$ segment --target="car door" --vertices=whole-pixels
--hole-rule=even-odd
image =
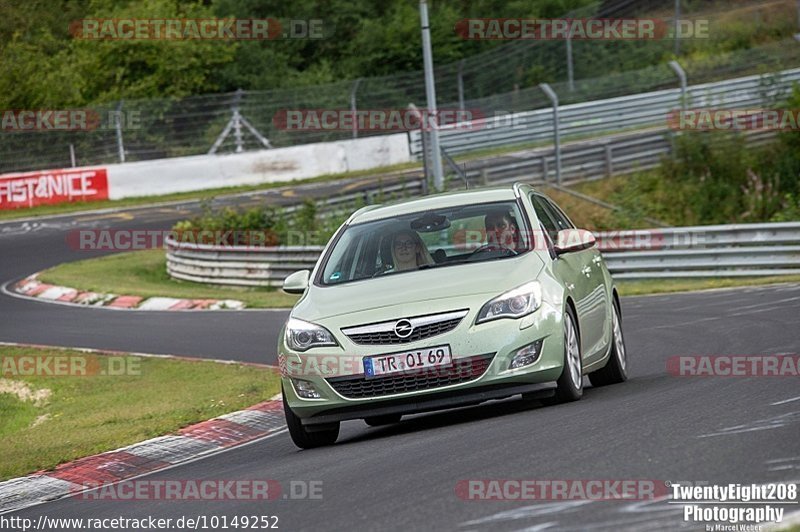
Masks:
[[[604,329],[607,310],[606,292],[602,270],[600,253],[596,247],[565,253],[554,260],[554,271],[564,284],[575,302],[580,331],[582,350],[584,359],[588,364],[605,354],[607,333]],[[556,242],[558,231],[565,229],[575,229],[574,225],[558,207],[547,198],[534,192],[531,199],[535,210],[551,240]]]

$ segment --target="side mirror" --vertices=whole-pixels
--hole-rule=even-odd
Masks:
[[[558,232],[557,237],[557,241],[555,244],[555,251],[557,255],[578,251],[590,248],[594,246],[596,242],[594,235],[590,231],[579,229],[565,229]]]
[[[310,270],[302,270],[293,273],[285,279],[282,287],[284,292],[291,294],[303,294],[308,287],[310,274]]]

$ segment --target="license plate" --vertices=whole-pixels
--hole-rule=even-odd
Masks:
[[[365,377],[373,377],[414,371],[427,368],[451,365],[452,358],[449,346],[445,345],[401,352],[390,354],[367,357],[363,359]]]

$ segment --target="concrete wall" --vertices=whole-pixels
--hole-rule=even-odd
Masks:
[[[129,197],[190,191],[232,186],[279,182],[345,172],[363,170],[404,163],[411,161],[407,133],[399,133],[358,139],[311,144],[276,149],[225,155],[207,155],[108,165],[109,199],[119,199]]]

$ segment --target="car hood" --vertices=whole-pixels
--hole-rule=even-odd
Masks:
[[[471,264],[454,265],[406,273],[385,275],[381,277],[334,286],[312,286],[291,312],[294,317],[309,321],[315,321],[336,316],[385,309],[387,316],[408,315],[422,315],[441,306],[436,300],[459,300],[462,304],[465,296],[499,294],[536,278],[545,264],[533,251],[518,257]],[[383,319],[385,312],[374,312],[375,321]],[[421,301],[430,303],[421,305]]]

